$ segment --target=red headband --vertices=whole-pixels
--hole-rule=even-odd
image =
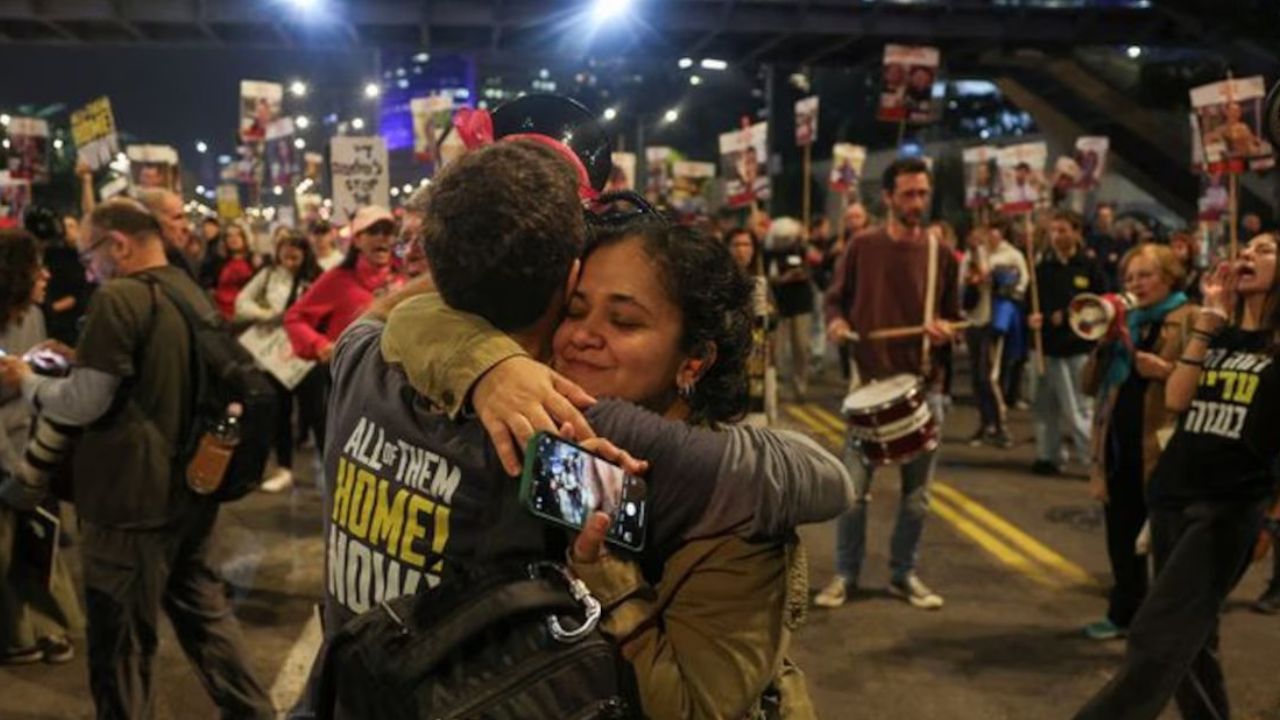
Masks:
[[[495,141],[492,119],[488,111],[469,108],[462,108],[455,112],[453,123],[466,149],[472,150],[491,144]],[[593,200],[599,193],[591,186],[589,174],[582,161],[574,151],[563,143],[549,136],[538,133],[519,133],[502,137],[502,141],[515,141],[524,140],[536,142],[553,150],[569,163],[577,175],[580,199]]]

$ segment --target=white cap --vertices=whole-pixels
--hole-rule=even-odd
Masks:
[[[351,232],[353,236],[382,221],[391,222],[394,226],[395,220],[393,215],[386,207],[374,205],[359,208],[350,224]]]

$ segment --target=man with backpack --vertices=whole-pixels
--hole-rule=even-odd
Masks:
[[[208,559],[218,503],[189,489],[184,479],[188,449],[198,429],[205,359],[191,315],[207,318],[216,313],[198,286],[181,270],[167,264],[160,222],[138,202],[118,197],[95,208],[80,242],[80,260],[102,284],[90,303],[70,374],[58,379],[33,374],[26,364],[7,357],[0,367],[0,383],[19,386],[44,419],[33,438],[22,477],[12,478],[0,493],[7,502],[22,502],[46,492],[48,476],[69,452],[74,500],[83,525],[81,542],[87,611],[90,687],[98,717],[150,718],[154,715],[151,666],[157,650],[159,612],[162,604],[186,653],[225,718],[272,718],[275,714],[267,694],[245,663],[240,629],[226,601],[224,584]]]

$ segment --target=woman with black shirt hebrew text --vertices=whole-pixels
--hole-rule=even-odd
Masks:
[[[1231,718],[1218,651],[1218,623],[1223,604],[1248,565],[1275,482],[1272,470],[1280,450],[1280,362],[1280,291],[1276,282],[1276,236],[1266,233],[1252,238],[1237,261],[1223,263],[1202,284],[1204,307],[1165,389],[1168,408],[1181,413],[1176,429],[1151,478],[1147,493],[1157,579],[1130,627],[1128,649],[1120,672],[1075,716],[1079,719],[1134,720],[1156,718],[1172,696],[1184,718]]]

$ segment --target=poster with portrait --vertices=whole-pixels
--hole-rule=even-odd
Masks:
[[[410,99],[410,107],[413,126],[414,148],[414,159],[420,162],[434,165],[438,154],[438,144],[451,125],[453,114],[453,96],[449,93],[434,93],[426,97]]]
[[[166,145],[131,145],[126,148],[126,155],[130,163],[130,174],[132,185],[136,188],[162,188],[181,193],[181,182],[178,151],[174,148]]]
[[[240,138],[243,143],[261,142],[267,139],[268,129],[281,115],[281,109],[283,94],[283,86],[278,83],[260,81],[242,80],[240,86]]]
[[[1263,102],[1266,88],[1262,75],[1216,82],[1194,88],[1190,92],[1191,103],[1196,117],[1206,167],[1212,172],[1228,171],[1234,173],[1241,173],[1247,170],[1265,170],[1274,166],[1274,151],[1272,145],[1262,134],[1263,116]]]
[[[1000,172],[997,164],[998,150],[995,146],[983,145],[964,149],[962,155],[965,183],[965,206],[970,209],[990,208],[1000,203]]]
[[[1197,205],[1197,218],[1202,221],[1215,222],[1219,221],[1229,210],[1228,172],[1204,173],[1200,174],[1200,190]]]
[[[1073,156],[1064,156],[1057,157],[1054,163],[1050,180],[1051,206],[1056,207],[1061,207],[1070,200],[1078,186],[1082,175],[1082,168]]]
[[[1045,202],[1047,186],[1045,172],[1048,159],[1047,145],[1043,142],[1015,144],[998,150],[997,163],[1000,173],[1003,212],[1013,214],[1030,212]]]
[[[883,66],[883,79],[877,118],[882,121],[921,124],[933,122],[940,117],[941,105],[933,99],[933,89],[940,63],[940,54],[938,48],[925,46],[907,46],[891,44],[885,47]]]
[[[768,200],[771,191],[768,167],[767,121],[719,135],[720,167],[725,186],[725,202],[730,207],[743,207]]]
[[[283,326],[254,325],[239,336],[239,343],[253,356],[260,368],[270,373],[288,390],[294,389],[312,369],[315,365],[315,361],[305,360],[295,354]]]
[[[32,184],[40,184],[47,183],[49,179],[49,131],[48,121],[40,118],[22,117],[12,117],[7,130],[7,138],[9,145],[7,152],[8,162],[7,169],[14,180],[25,180]]]
[[[670,202],[682,218],[688,219],[707,215],[710,207],[710,196],[716,172],[716,164],[709,162],[677,161],[673,167],[673,185]]]
[[[390,206],[390,197],[388,156],[384,138],[378,137],[341,136],[332,138],[330,148],[330,163],[333,188],[333,219],[340,224],[346,224],[359,208],[371,205]]]
[[[109,98],[103,96],[72,112],[70,117],[72,139],[76,146],[78,161],[86,163],[93,170],[97,170],[111,162],[120,151],[118,134]]]
[[[607,192],[615,192],[635,189],[635,181],[637,157],[634,153],[622,152],[613,152],[611,156],[612,168],[605,190]]]
[[[269,125],[263,149],[267,185],[287,187],[301,181],[301,171],[299,154],[294,146],[295,127],[291,118],[282,118]]]
[[[676,152],[669,146],[652,146],[645,149],[646,165],[646,173],[645,196],[648,201],[656,205],[668,205],[672,184],[672,175],[673,165],[676,160]]]
[[[1082,136],[1077,139],[1075,146],[1074,160],[1079,168],[1079,175],[1076,181],[1076,187],[1086,191],[1093,191],[1099,186],[1105,173],[1109,151],[1109,138],[1105,136]]]
[[[32,198],[30,181],[22,178],[16,178],[7,170],[0,170],[0,227],[12,227],[20,224],[25,210],[31,203]]]
[[[833,153],[831,169],[829,176],[829,185],[833,190],[843,193],[856,192],[862,177],[867,155],[866,147],[850,143],[836,143],[833,147]]]
[[[818,95],[799,99],[795,104],[795,129],[796,143],[799,148],[811,145],[816,141],[818,129],[819,103]]]

